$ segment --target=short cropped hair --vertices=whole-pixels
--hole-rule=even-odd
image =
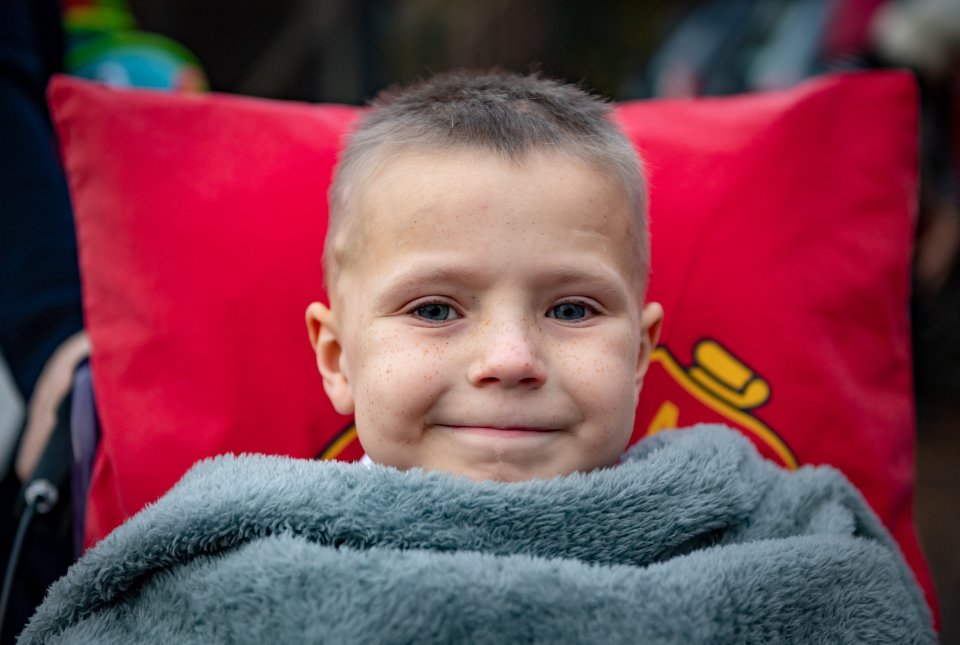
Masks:
[[[638,274],[645,286],[650,261],[647,222],[647,193],[640,158],[614,118],[608,102],[572,85],[538,76],[495,71],[482,73],[454,72],[441,74],[411,86],[382,92],[351,135],[341,156],[329,191],[330,221],[324,252],[325,277],[330,287],[348,243],[346,221],[364,181],[393,156],[408,152],[473,150],[490,153],[512,163],[521,163],[527,155],[537,152],[557,153],[607,173],[623,187],[633,215]]]

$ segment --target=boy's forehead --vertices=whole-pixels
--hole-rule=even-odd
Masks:
[[[472,150],[455,151],[412,151],[384,160],[363,185],[355,214],[366,242],[387,238],[392,245],[418,231],[439,233],[469,230],[479,233],[485,229],[508,235],[510,226],[530,223],[541,228],[574,222],[581,232],[618,230],[618,236],[629,235],[634,227],[626,193],[618,182],[582,161],[558,154],[534,153],[516,160]],[[508,213],[513,217],[489,217],[500,213]]]
[[[349,223],[351,245],[356,248],[341,255],[341,270],[368,266],[372,254],[406,245],[414,238],[418,247],[440,247],[462,241],[466,233],[480,244],[493,244],[504,236],[563,226],[569,229],[571,238],[599,236],[629,271],[636,270],[641,292],[643,279],[637,262],[636,225],[631,200],[621,183],[583,161],[563,154],[535,152],[515,161],[477,150],[407,150],[383,156],[358,185]],[[494,218],[482,216],[487,208],[498,213]]]
[[[452,198],[468,199],[482,203],[490,203],[506,199],[520,187],[524,193],[544,192],[546,197],[556,191],[555,177],[562,176],[564,186],[573,197],[580,193],[603,193],[609,201],[622,201],[626,205],[630,199],[624,186],[603,169],[592,166],[585,160],[565,154],[535,151],[515,159],[473,149],[427,150],[414,149],[383,156],[358,185],[357,202],[359,207],[353,216],[366,223],[383,208],[414,219],[420,209],[432,202],[441,207]]]

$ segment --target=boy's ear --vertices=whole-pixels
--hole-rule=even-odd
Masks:
[[[306,323],[311,344],[315,351],[318,368],[322,376],[325,391],[337,412],[344,415],[354,414],[354,400],[350,380],[346,370],[339,326],[335,313],[328,307],[318,302],[312,302],[306,310]]]
[[[642,387],[644,377],[649,366],[651,353],[659,340],[663,317],[663,308],[659,303],[651,302],[646,305],[641,314],[641,346],[638,358],[636,374],[636,385],[638,393]]]

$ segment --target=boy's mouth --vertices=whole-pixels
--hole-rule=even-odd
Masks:
[[[436,427],[449,429],[454,431],[491,435],[502,437],[539,435],[559,431],[559,429],[554,427],[524,426],[479,425],[441,424],[437,424]]]

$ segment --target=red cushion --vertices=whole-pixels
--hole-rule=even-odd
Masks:
[[[652,298],[663,303],[668,314],[638,411],[636,435],[704,420],[726,422],[746,432],[766,455],[789,467],[808,462],[839,466],[860,489],[896,537],[933,605],[932,584],[915,535],[911,510],[914,429],[907,302],[916,182],[917,93],[909,75],[886,72],[824,77],[788,91],[731,98],[625,103],[617,115],[644,155],[650,178],[653,251]],[[303,317],[307,303],[322,297],[321,249],[326,225],[326,190],[342,133],[357,113],[356,107],[302,105],[215,95],[198,97],[109,89],[68,78],[57,78],[50,94],[75,206],[87,325],[94,348],[93,373],[103,433],[90,496],[86,540],[94,542],[167,489],[199,458],[227,451],[358,458],[361,447],[326,400],[305,333]]]

